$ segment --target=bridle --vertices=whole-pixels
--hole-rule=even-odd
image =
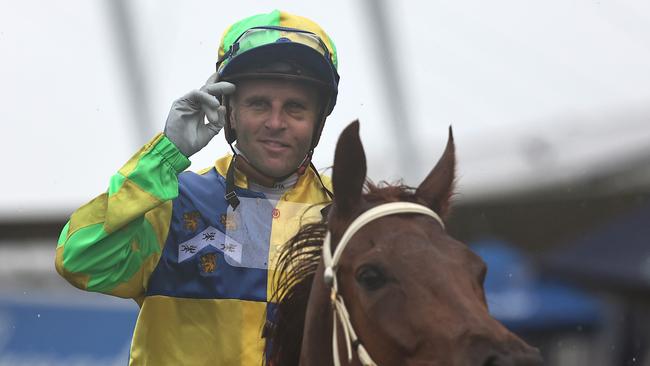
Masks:
[[[323,245],[323,259],[325,267],[324,274],[324,280],[331,290],[330,300],[334,314],[333,319],[333,329],[332,342],[334,365],[340,366],[337,336],[337,322],[342,324],[347,349],[348,363],[352,361],[352,346],[356,351],[360,362],[365,366],[377,366],[359,339],[350,321],[350,317],[341,294],[339,293],[336,273],[341,255],[353,235],[369,222],[388,215],[405,213],[426,215],[433,218],[444,228],[444,224],[439,215],[427,207],[419,204],[407,202],[392,202],[379,205],[361,214],[351,223],[342,236],[333,254],[331,250],[331,234],[329,230],[326,234]]]

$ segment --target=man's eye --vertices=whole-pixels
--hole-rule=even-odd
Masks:
[[[305,106],[303,104],[297,103],[289,103],[287,106],[289,110],[294,111],[300,111],[305,110]]]
[[[261,100],[254,100],[250,102],[249,101],[249,106],[253,108],[260,109],[266,107],[267,103],[265,101]]]

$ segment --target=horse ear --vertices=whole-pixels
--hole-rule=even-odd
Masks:
[[[450,204],[450,199],[453,194],[455,177],[455,166],[456,164],[454,140],[451,125],[449,128],[449,135],[447,145],[443,154],[438,162],[429,174],[416,190],[416,196],[421,199],[434,211],[444,218],[448,212]]]
[[[351,213],[352,209],[360,203],[363,185],[364,184],[367,170],[364,150],[359,135],[359,124],[358,120],[348,125],[341,134],[338,140],[335,152],[334,163],[332,178],[335,199],[334,200],[337,214],[345,216]]]

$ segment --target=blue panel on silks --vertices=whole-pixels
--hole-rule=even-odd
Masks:
[[[179,209],[183,204],[184,197],[174,203],[176,212],[172,221],[172,229],[159,262],[149,281],[148,296],[158,295],[179,298],[216,299],[236,299],[254,301],[266,301],[267,293],[268,263],[273,207],[269,201],[263,197],[246,197],[246,191],[242,189],[239,207],[234,210],[229,206],[222,212],[210,207],[202,208],[194,203],[191,207],[198,207],[194,215],[201,218],[202,227],[192,227],[192,235],[187,235],[186,223],[180,219],[188,214]],[[181,232],[178,236],[173,234]]]

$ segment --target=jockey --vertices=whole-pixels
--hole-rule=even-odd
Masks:
[[[188,93],[173,103],[163,131],[141,148],[109,181],[108,190],[75,211],[62,231],[56,251],[56,269],[69,282],[80,289],[134,299],[140,308],[131,346],[129,365],[254,365],[263,363],[263,341],[261,334],[268,308],[278,247],[297,232],[300,224],[321,218],[318,204],[326,204],[332,199],[329,179],[320,176],[310,161],[327,118],[335,106],[338,90],[337,56],[334,44],[320,26],[308,19],[276,10],[246,18],[227,28],[222,37],[215,72],[204,86]],[[216,160],[215,165],[195,173],[187,170],[191,156],[206,146],[221,129],[233,152]]]

